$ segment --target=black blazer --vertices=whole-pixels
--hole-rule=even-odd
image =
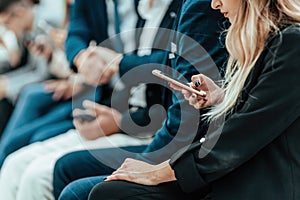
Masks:
[[[207,137],[201,148],[201,142],[194,143],[185,153],[174,156],[170,163],[175,171],[178,182],[184,192],[194,192],[200,194],[207,186],[211,186],[212,195],[214,200],[300,200],[300,194],[300,118],[300,76],[300,50],[299,45],[296,41],[300,41],[300,26],[290,26],[270,39],[248,78],[235,111],[226,121],[220,135],[211,132]],[[213,148],[209,149],[209,143],[220,136]],[[199,158],[200,152],[209,152],[204,158]]]

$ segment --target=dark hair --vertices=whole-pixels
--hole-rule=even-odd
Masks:
[[[9,7],[15,3],[22,2],[31,2],[33,4],[39,4],[40,2],[40,0],[0,0],[0,13],[3,12],[9,8],[7,7]]]
[[[39,4],[40,2],[40,0],[32,0],[32,3],[35,4]]]

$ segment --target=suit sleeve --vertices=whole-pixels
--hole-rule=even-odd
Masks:
[[[172,67],[179,75],[175,77],[181,79],[186,82],[190,81],[192,75],[201,73],[208,74],[218,74],[224,63],[227,55],[219,39],[221,33],[223,29],[222,26],[224,19],[219,13],[211,9],[209,0],[186,0],[183,6],[178,24],[177,34],[175,39],[177,47],[177,56],[172,62]],[[203,124],[199,123],[200,117],[200,112],[189,105],[180,92],[173,92],[172,101],[172,105],[168,108],[167,115],[167,119],[161,129],[157,132],[153,141],[148,147],[140,159],[150,162],[158,163],[168,159],[180,148],[192,143],[195,138],[202,134]]]
[[[67,58],[69,62],[72,69],[76,71],[76,67],[73,64],[74,59],[79,52],[83,49],[87,48],[87,47],[89,43],[92,39],[91,35],[93,34],[89,31],[92,29],[88,27],[87,16],[89,12],[88,6],[90,1],[78,0],[76,0],[74,4],[74,5],[71,6],[70,17],[70,21],[67,40],[65,45]]]
[[[170,163],[176,174],[176,176],[181,187],[185,192],[191,192],[195,190],[200,189],[206,185],[226,175],[240,166],[244,163],[249,160],[284,132],[300,115],[300,80],[298,75],[300,72],[299,64],[300,60],[300,50],[298,46],[294,41],[300,41],[300,34],[289,33],[272,41],[273,46],[266,49],[267,53],[262,62],[262,71],[258,77],[257,82],[252,88],[249,93],[248,98],[241,108],[230,117],[225,123],[221,134],[217,134],[211,133],[201,147],[195,148],[188,151],[179,156],[175,156]],[[214,146],[210,146],[210,142],[217,138],[219,138]],[[209,153],[201,158],[200,156],[204,152]]]
[[[162,80],[157,79],[153,76],[151,75],[153,69],[158,69],[162,70],[163,66],[165,66],[161,63],[164,63],[166,58],[167,52],[168,51],[158,50],[153,50],[151,54],[152,55],[140,56],[136,55],[138,54],[125,55],[121,61],[120,65],[119,66],[119,73],[123,83],[128,87],[136,86],[140,83],[158,83]]]
[[[152,55],[140,56],[136,55],[138,54],[125,55],[121,62],[119,66],[119,70],[120,76],[122,76],[129,71],[135,68],[148,63],[164,63],[164,61],[166,56],[166,52],[162,50],[153,50],[151,54]]]

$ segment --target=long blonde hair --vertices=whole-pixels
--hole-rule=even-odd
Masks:
[[[300,0],[240,0],[240,5],[237,16],[231,26],[227,31],[226,43],[226,47],[230,55],[226,71],[223,87],[225,92],[224,99],[221,103],[212,108],[212,109],[207,115],[209,119],[214,119],[219,117],[232,111],[238,100],[239,95],[243,88],[246,80],[264,48],[265,44],[271,33],[278,32],[282,26],[298,23],[300,22]]]

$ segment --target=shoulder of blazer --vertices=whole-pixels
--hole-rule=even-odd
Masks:
[[[261,74],[262,74],[264,70],[268,70],[266,69],[271,67],[265,64],[271,55],[273,58],[278,48],[285,48],[290,49],[293,45],[295,48],[299,48],[297,43],[293,42],[296,41],[300,41],[300,25],[291,25],[293,26],[289,26],[282,30],[270,36],[270,37],[267,41],[263,51],[262,52],[259,57],[254,66],[247,79],[244,87],[240,96],[240,98],[241,102],[239,103],[237,108],[241,106],[243,101],[245,101],[247,97],[250,90],[254,87],[257,82],[260,75]]]

